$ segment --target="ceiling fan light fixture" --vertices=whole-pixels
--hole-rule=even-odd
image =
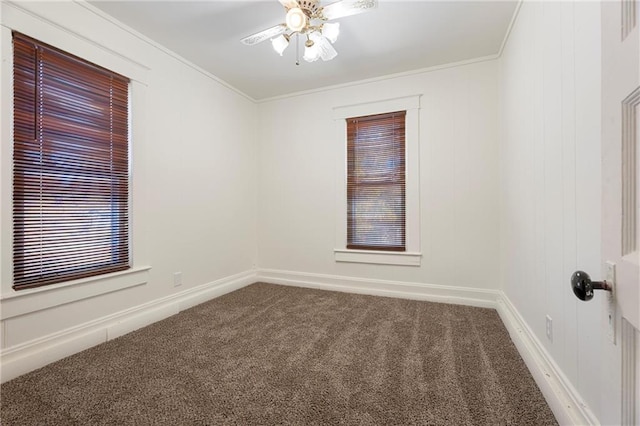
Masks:
[[[273,39],[272,40],[272,46],[275,51],[281,56],[283,55],[284,50],[288,47],[290,39],[290,37],[286,34],[281,34],[281,35]]]
[[[303,10],[297,7],[295,7],[288,10],[285,21],[287,26],[290,30],[295,32],[299,32],[306,27],[307,23],[307,17]]]
[[[322,29],[321,31],[323,36],[327,38],[331,43],[335,43],[338,37],[340,29],[340,24],[336,22],[334,23],[330,22],[326,22],[322,25]]]
[[[286,11],[285,22],[259,32],[244,38],[240,41],[247,45],[253,45],[271,39],[273,49],[281,56],[288,46],[292,35],[296,35],[296,65],[300,65],[299,56],[299,35],[305,36],[306,40],[303,58],[310,63],[318,60],[329,61],[336,57],[338,53],[333,46],[339,36],[340,24],[335,22],[326,22],[331,20],[366,12],[377,7],[378,0],[336,0],[326,6],[321,5],[321,0],[278,0]]]

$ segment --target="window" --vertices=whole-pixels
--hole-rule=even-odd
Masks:
[[[420,239],[420,138],[419,133],[420,113],[420,95],[335,107],[333,111],[337,139],[336,148],[336,245],[334,249],[334,261],[391,265],[420,266],[422,257]]]
[[[383,114],[347,118],[347,249],[402,251],[406,250],[405,223],[405,111]]]
[[[128,207],[129,190],[128,93],[129,79],[18,33],[13,33],[14,63],[13,266],[14,289],[24,289],[129,269],[129,230]]]

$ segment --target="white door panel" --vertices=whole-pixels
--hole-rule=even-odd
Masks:
[[[638,139],[640,134],[640,30],[638,26],[638,0],[623,0],[614,2],[602,1],[602,121],[602,240],[603,262],[613,262],[616,266],[615,302],[618,313],[616,333],[620,340],[620,352],[606,350],[605,353],[618,354],[615,358],[608,360],[610,365],[620,365],[621,377],[621,420],[623,425],[635,424],[636,412],[640,410],[636,385],[640,371],[636,340],[640,326],[640,154]]]
[[[638,202],[639,198],[637,146],[640,104],[640,53],[639,30],[635,17],[627,14],[637,12],[634,2],[602,2],[602,118],[603,234],[603,260],[614,262],[617,268],[617,278],[616,299],[622,316],[636,328],[640,328],[640,282],[638,243],[640,239],[638,221]]]

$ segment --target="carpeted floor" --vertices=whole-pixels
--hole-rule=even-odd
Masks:
[[[67,358],[1,385],[1,425],[206,425],[342,424],[351,425],[553,425],[557,423],[494,310],[306,289],[258,283],[203,304],[145,328]]]

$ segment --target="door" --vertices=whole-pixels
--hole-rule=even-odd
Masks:
[[[602,4],[602,215],[602,239],[603,261],[615,263],[615,308],[617,312],[616,338],[620,340],[622,363],[622,424],[637,424],[640,411],[637,401],[640,395],[635,395],[640,375],[639,357],[636,353],[636,342],[640,325],[640,169],[640,150],[638,146],[640,131],[640,35],[638,12],[640,7],[637,0],[602,1]]]

